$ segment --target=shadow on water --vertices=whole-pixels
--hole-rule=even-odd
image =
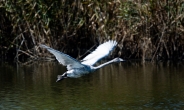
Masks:
[[[55,82],[57,75],[65,72],[66,68],[59,64],[54,62],[38,62],[31,65],[21,66],[17,66],[6,64],[0,64],[0,109],[93,109],[148,109],[146,110],[158,109],[162,110],[163,109],[184,109],[184,67],[183,63],[176,63],[170,62],[154,64],[147,62],[144,65],[140,62],[124,62],[120,63],[112,64],[100,69],[93,73],[83,76],[79,78],[68,78],[58,83]]]

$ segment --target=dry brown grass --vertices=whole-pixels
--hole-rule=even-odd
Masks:
[[[29,59],[36,60],[45,55],[47,56],[43,50],[38,47],[39,43],[45,44],[59,50],[71,55],[76,58],[80,58],[84,56],[84,53],[89,49],[93,50],[97,45],[107,40],[112,39],[117,40],[119,44],[114,53],[114,56],[119,56],[125,59],[142,59],[144,62],[146,59],[154,61],[156,60],[179,59],[183,59],[184,55],[184,15],[183,13],[184,9],[184,2],[180,0],[175,1],[171,0],[160,1],[158,0],[154,1],[148,0],[141,1],[119,0],[103,0],[85,1],[81,0],[75,1],[70,0],[52,1],[54,0],[38,1],[30,0],[26,1],[18,0],[14,1],[6,0],[0,1],[0,13],[1,11],[0,20],[0,47],[2,59],[8,59],[12,57],[19,61],[29,58]],[[10,55],[10,57],[6,56]]]

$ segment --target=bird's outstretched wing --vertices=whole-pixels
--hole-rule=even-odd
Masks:
[[[84,65],[80,63],[80,62],[73,58],[68,55],[56,50],[45,45],[42,44],[39,46],[46,49],[55,56],[59,63],[65,65],[63,66],[67,66],[67,70],[70,70],[74,68],[80,68],[84,67]]]
[[[82,64],[89,65],[93,65],[98,61],[108,55],[109,55],[109,54],[114,48],[117,44],[117,42],[112,40],[109,40],[109,41],[102,44],[97,47],[95,51],[94,51],[90,54],[85,57],[82,61]]]

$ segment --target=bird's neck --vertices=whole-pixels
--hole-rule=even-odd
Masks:
[[[100,65],[96,67],[93,68],[96,70],[105,66],[114,62],[114,60],[110,60],[112,61],[109,61]]]

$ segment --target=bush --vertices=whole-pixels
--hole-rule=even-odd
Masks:
[[[1,19],[0,24],[0,41],[1,59],[5,59],[5,60],[14,58],[18,61],[25,60],[28,58],[33,60],[38,59],[46,55],[44,51],[37,46],[40,44],[45,44],[68,54],[76,58],[80,58],[84,57],[86,51],[90,48],[92,50],[101,43],[110,39],[117,40],[119,44],[113,55],[115,56],[119,56],[126,59],[138,59],[142,58],[142,60],[149,59],[153,61],[156,59],[158,60],[177,59],[183,59],[184,45],[184,33],[183,29],[184,23],[184,16],[182,12],[184,11],[184,2],[181,0],[175,1],[169,0],[163,1],[155,0],[157,1],[149,0],[139,1],[121,0],[123,1],[115,0],[93,0],[95,1],[87,0],[77,0],[79,1],[65,0],[58,1],[52,0],[39,1],[31,0],[26,1],[18,0],[5,0],[0,2]]]

